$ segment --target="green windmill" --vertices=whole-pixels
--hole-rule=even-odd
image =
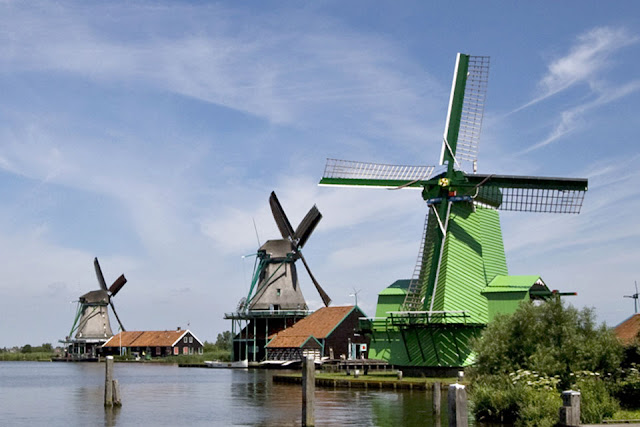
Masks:
[[[417,263],[411,280],[398,281],[380,294],[376,317],[361,326],[372,335],[370,356],[388,360],[397,366],[465,366],[473,361],[468,340],[477,334],[495,314],[514,311],[522,299],[546,299],[552,294],[539,276],[508,276],[498,210],[557,213],[579,213],[588,185],[587,179],[578,179],[476,174],[477,153],[489,72],[489,57],[459,54],[456,61],[439,167],[378,164],[329,159],[319,185],[368,186],[391,189],[420,188],[428,207]]]

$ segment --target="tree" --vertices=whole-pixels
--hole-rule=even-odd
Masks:
[[[582,391],[582,422],[600,422],[603,416],[611,416],[617,407],[617,402],[612,399],[602,378],[618,372],[622,358],[622,346],[605,324],[597,327],[593,309],[577,310],[571,307],[565,307],[559,298],[554,298],[542,304],[523,303],[514,314],[498,316],[488,324],[480,339],[475,342],[476,362],[470,372],[476,418],[491,421],[514,422],[518,425],[555,425],[560,399],[559,391],[573,388]]]
[[[569,387],[571,380],[571,373],[581,371],[591,371],[603,374],[616,372],[622,359],[622,347],[612,332],[604,325],[596,326],[593,309],[586,308],[579,311],[571,307],[565,307],[559,298],[554,298],[538,306],[530,302],[524,303],[514,314],[499,316],[487,326],[480,339],[473,344],[477,357],[473,370],[478,375],[497,374],[506,374],[521,369],[531,370],[547,376],[559,375],[561,387]]]
[[[28,344],[27,344],[23,346],[21,350],[22,353],[31,353],[32,351],[32,346]]]
[[[215,345],[218,349],[223,350],[231,351],[232,345],[232,336],[230,331],[223,331],[225,332],[217,334],[217,339]]]

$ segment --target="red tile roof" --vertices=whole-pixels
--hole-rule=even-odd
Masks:
[[[169,331],[123,331],[114,336],[103,345],[103,347],[153,347],[157,346],[164,347],[169,347],[173,345],[187,333],[191,333],[195,340],[196,340],[202,344],[189,330],[173,330]]]
[[[291,327],[283,330],[272,336],[273,338],[266,347],[272,348],[279,347],[299,347],[311,336],[319,340],[327,337],[345,318],[356,306],[339,306],[337,307],[325,307],[318,310],[298,322]]]
[[[615,334],[620,340],[623,344],[630,344],[638,335],[640,331],[640,314],[635,314],[621,323],[615,327]]]
[[[308,335],[304,336],[282,336],[278,335],[269,343],[268,348],[298,348],[302,347],[311,339],[312,342],[318,342],[312,337]],[[313,343],[310,344],[313,346]]]

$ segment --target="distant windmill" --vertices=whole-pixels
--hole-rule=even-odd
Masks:
[[[637,283],[637,281],[635,281],[635,290],[636,290],[635,294],[630,295],[626,295],[623,297],[628,298],[633,298],[634,300],[634,305],[636,315],[638,312],[638,308],[637,306],[639,295]]]
[[[353,293],[349,294],[350,297],[354,297],[355,299],[355,306],[358,306],[358,294],[362,291],[360,290],[356,290],[355,286],[353,289]]]
[[[110,305],[122,331],[125,331],[116,311],[112,299],[122,288],[127,281],[124,274],[117,278],[108,289],[97,258],[94,258],[94,266],[100,289],[89,292],[79,297],[79,302],[78,309],[69,337],[75,333],[75,339],[96,339],[101,340],[113,336],[108,314],[108,306]]]
[[[299,286],[295,263],[299,258],[303,263],[309,275],[325,305],[329,305],[331,300],[314,277],[301,251],[322,217],[315,204],[294,231],[275,193],[271,192],[269,201],[273,216],[282,236],[282,239],[267,240],[259,249],[257,253],[258,264],[254,273],[248,296],[240,301],[237,307],[238,311],[247,310],[304,310],[308,308]]]

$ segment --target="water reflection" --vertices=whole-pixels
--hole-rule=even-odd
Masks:
[[[123,407],[104,408],[104,364],[90,364],[17,362],[0,362],[0,425],[48,425],[52,424],[117,426],[122,425],[208,425],[279,426],[299,426],[301,422],[301,389],[299,385],[272,383],[273,371],[255,370],[227,370],[179,368],[175,366],[143,364],[116,364],[113,377],[119,380]],[[442,416],[435,420],[432,411],[432,393],[423,391],[398,391],[332,388],[316,388],[316,425],[375,426],[421,425],[446,425],[446,393],[443,393]]]

